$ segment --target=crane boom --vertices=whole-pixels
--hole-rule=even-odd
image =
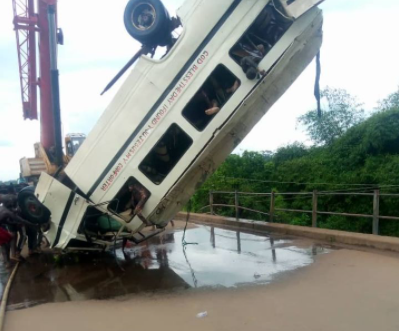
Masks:
[[[56,49],[52,50],[50,44],[50,38],[48,10],[51,5],[54,9],[56,17],[56,0],[12,0],[14,13],[14,25],[16,33],[21,87],[21,93],[24,119],[37,120],[38,114],[37,85],[40,89],[40,141],[44,149],[48,151],[57,145],[55,130],[54,114],[52,102],[53,97],[52,88],[52,82],[50,70],[50,52],[56,53]],[[37,56],[39,61],[40,77],[37,74]],[[56,33],[57,28],[56,23],[54,27]]]
[[[38,105],[37,86],[40,91],[40,143],[34,144],[35,158],[25,158],[20,159],[21,176],[34,181],[43,172],[53,175],[58,173],[69,161],[85,138],[84,134],[68,135],[65,139],[67,151],[66,155],[63,154],[62,131],[60,107],[59,76],[57,64],[57,44],[63,44],[62,30],[57,27],[57,0],[12,0],[14,16],[13,22],[16,33],[21,92],[24,119],[38,120]],[[39,76],[37,70],[37,63],[39,67]]]
[[[13,0],[14,25],[16,33],[18,57],[21,92],[24,119],[29,119],[33,120],[38,119],[37,104],[37,84],[38,86],[36,63],[36,31],[37,17],[34,11],[34,0]]]

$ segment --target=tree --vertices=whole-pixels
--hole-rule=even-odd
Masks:
[[[327,101],[327,106],[323,109],[321,118],[319,117],[316,111],[312,110],[303,115],[298,118],[298,122],[305,127],[308,135],[316,145],[331,145],[333,141],[341,136],[351,127],[363,121],[365,117],[361,104],[344,89],[334,89],[328,87],[322,91],[321,96],[323,98]]]
[[[290,160],[299,158],[308,154],[308,150],[304,144],[300,142],[295,142],[293,143],[283,147],[278,148],[276,152],[273,156],[273,160],[276,165],[278,165],[285,162]]]
[[[399,109],[399,85],[397,91],[391,94],[386,98],[381,101],[379,101],[379,105],[378,105],[377,109],[381,111],[384,111],[392,109]]]

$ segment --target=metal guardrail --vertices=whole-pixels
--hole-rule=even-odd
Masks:
[[[244,210],[269,216],[269,222],[274,222],[276,212],[287,212],[312,214],[312,227],[318,227],[318,215],[333,215],[349,217],[369,218],[373,220],[373,234],[378,235],[379,233],[379,220],[399,220],[399,217],[393,216],[386,216],[380,215],[380,196],[389,197],[399,197],[399,194],[381,194],[380,190],[376,190],[372,193],[348,192],[338,193],[340,192],[320,192],[316,191],[310,192],[301,192],[279,193],[274,192],[268,193],[263,193],[241,192],[237,191],[233,192],[229,191],[209,191],[209,205],[202,207],[200,211],[210,208],[210,214],[214,214],[214,208],[225,207],[235,209],[235,216],[238,221],[239,217],[239,211]],[[362,214],[320,211],[318,209],[318,198],[321,196],[368,196],[373,197],[373,214]],[[286,195],[297,196],[299,195],[312,197],[312,210],[287,209],[275,207],[275,200],[276,196],[288,196]],[[270,208],[268,213],[261,211],[245,207],[239,205],[239,197],[242,196],[258,196],[270,197]],[[221,204],[214,204],[214,194],[230,194],[235,196],[235,205]]]

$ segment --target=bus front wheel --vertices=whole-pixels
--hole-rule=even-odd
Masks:
[[[37,199],[34,193],[35,190],[33,186],[28,186],[21,190],[18,195],[18,204],[21,211],[22,217],[32,223],[42,225],[40,224],[45,224],[49,222],[51,214],[49,210]]]

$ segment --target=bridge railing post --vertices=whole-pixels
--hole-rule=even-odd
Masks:
[[[237,190],[235,192],[235,211],[236,221],[239,221],[239,194]]]
[[[269,218],[269,222],[272,223],[273,223],[274,219],[275,200],[275,194],[272,190],[271,195],[270,205]]]
[[[317,214],[318,202],[318,198],[317,191],[315,190],[313,191],[312,208],[312,227],[313,227],[317,228],[318,224],[317,219]]]
[[[209,194],[209,198],[210,214],[213,215],[214,215],[213,200],[213,191],[210,191]]]
[[[375,190],[374,192],[373,201],[373,233],[374,235],[378,235],[379,233],[379,218],[380,196],[380,192],[379,190]]]

